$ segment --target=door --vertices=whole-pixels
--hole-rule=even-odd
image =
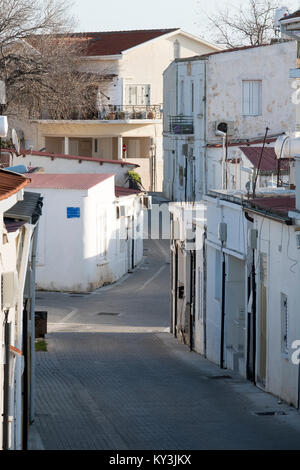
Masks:
[[[69,142],[69,154],[73,156],[78,156],[79,154],[79,144],[78,140],[70,139]]]
[[[135,158],[140,158],[141,153],[140,148],[140,140],[138,139],[128,139],[128,153],[127,157],[128,159]]]
[[[246,340],[245,323],[246,325],[245,316],[246,287],[245,282],[245,266],[244,261],[228,255],[227,260],[226,298],[225,299],[226,303],[225,316],[225,335],[226,361],[227,367],[236,372],[244,375],[245,367],[245,348]]]

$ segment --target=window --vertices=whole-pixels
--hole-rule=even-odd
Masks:
[[[261,115],[262,86],[262,80],[244,80],[242,83],[242,114],[246,116],[256,116]]]
[[[150,105],[150,85],[146,84],[141,84],[143,85],[127,85],[126,88],[126,104],[129,105]]]
[[[284,354],[288,354],[288,302],[287,297],[285,294],[281,293],[281,352]]]

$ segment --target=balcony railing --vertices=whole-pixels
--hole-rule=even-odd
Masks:
[[[169,116],[169,133],[174,134],[182,135],[183,134],[194,134],[194,130],[193,117],[191,116]]]
[[[108,105],[99,110],[95,109],[85,112],[75,110],[70,112],[68,116],[62,116],[58,114],[54,116],[45,112],[40,115],[40,120],[108,120],[106,121],[115,120],[119,121],[122,120],[135,120],[139,119],[146,120],[161,120],[163,115],[163,105]]]

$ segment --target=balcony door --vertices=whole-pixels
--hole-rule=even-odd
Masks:
[[[146,106],[150,105],[150,85],[146,84],[142,84],[140,85],[127,85],[126,88],[126,105],[129,105]]]

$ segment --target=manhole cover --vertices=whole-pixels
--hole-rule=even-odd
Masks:
[[[233,378],[229,375],[219,375],[215,376],[209,376],[208,378],[213,380],[224,379],[231,379]]]
[[[120,313],[110,312],[101,312],[96,315],[101,316],[116,316],[120,315]]]

